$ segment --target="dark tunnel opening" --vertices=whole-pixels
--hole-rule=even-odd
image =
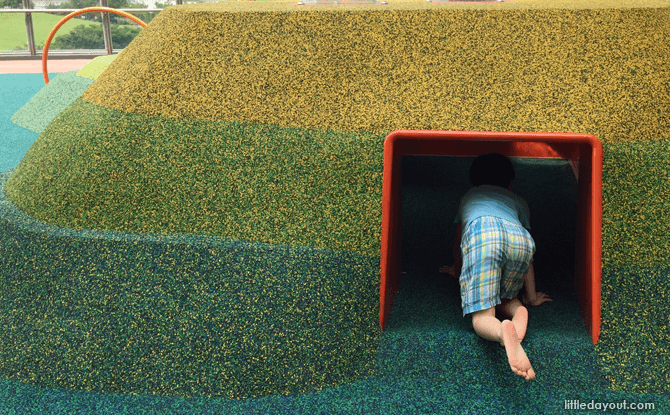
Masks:
[[[402,315],[408,313],[413,315],[411,320],[418,324],[448,320],[455,315],[461,318],[460,297],[457,279],[438,272],[441,265],[453,265],[452,251],[456,228],[454,222],[460,199],[470,188],[469,169],[474,157],[431,156],[403,156],[402,181],[402,276],[393,312]],[[546,312],[553,308],[566,308],[581,321],[574,285],[577,202],[577,182],[569,161],[560,159],[518,158],[511,157],[516,173],[512,191],[526,200],[530,210],[531,232],[536,244],[536,253],[534,257],[537,290],[548,294],[555,300],[551,307],[534,308]]]

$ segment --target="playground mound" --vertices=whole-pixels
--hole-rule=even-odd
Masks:
[[[564,9],[536,7],[533,1],[486,5],[413,2],[358,6],[299,6],[287,3],[226,3],[173,6],[161,12],[83,93],[48,125],[5,184],[8,199],[26,214],[52,227],[136,234],[187,235],[218,238],[247,244],[233,261],[229,244],[216,256],[204,250],[174,252],[164,246],[142,246],[137,253],[115,254],[116,244],[103,244],[83,255],[90,241],[32,245],[15,236],[11,226],[4,236],[18,247],[13,262],[37,254],[41,265],[58,258],[55,275],[40,267],[39,295],[48,300],[43,305],[20,303],[35,320],[21,335],[37,343],[27,349],[18,332],[3,345],[4,355],[24,356],[3,367],[4,375],[20,373],[55,386],[117,390],[120,379],[130,379],[127,389],[149,393],[242,397],[309,390],[365,376],[371,370],[365,360],[377,342],[378,286],[384,136],[394,129],[584,132],[596,135],[605,145],[603,260],[605,267],[646,266],[645,259],[669,262],[657,246],[668,246],[668,233],[658,233],[651,239],[643,227],[632,228],[625,218],[665,211],[665,198],[631,199],[634,191],[661,192],[667,183],[656,177],[642,183],[633,174],[649,159],[668,166],[667,157],[644,151],[630,155],[634,145],[663,144],[670,138],[669,105],[670,8],[651,1],[658,8],[636,8],[625,2],[601,2],[589,10],[566,0]],[[615,304],[604,295],[604,341],[615,348],[638,327],[635,322],[616,328]],[[183,295],[185,286],[198,291],[220,309],[211,309]],[[603,293],[612,296],[631,281],[605,281]],[[57,318],[42,322],[45,311],[72,316],[71,328]],[[95,256],[97,251],[109,252],[111,260],[78,262],[71,258]],[[626,374],[615,368],[607,373],[613,383],[627,384]],[[276,280],[288,281],[295,293],[272,291]],[[209,356],[221,357],[210,372],[198,372]],[[71,334],[55,343],[45,340],[59,329]],[[630,229],[630,244],[620,244],[617,230]],[[198,334],[198,342],[172,334],[177,330]],[[66,291],[73,278],[81,284],[76,295]],[[278,329],[288,322],[294,336],[283,337]],[[219,355],[199,345],[231,349]],[[666,373],[650,373],[660,386]],[[31,367],[25,362],[61,362]],[[655,315],[652,326],[668,323]],[[203,261],[189,266],[189,255]],[[105,343],[115,354],[96,348]],[[261,376],[245,377],[262,367]],[[248,342],[242,333],[260,337]],[[664,230],[661,216],[653,222]],[[637,269],[626,274],[641,278]],[[239,375],[222,379],[223,372]],[[98,320],[80,317],[102,315]]]
[[[244,5],[219,3],[169,7],[163,11],[81,96],[38,139],[7,184],[9,198],[34,218],[63,226],[135,232],[198,233],[271,243],[298,244],[378,255],[380,246],[382,145],[386,133],[396,129],[588,132],[605,143],[667,140],[669,95],[666,59],[670,54],[669,8],[558,10],[534,9],[456,9],[440,4],[401,3],[384,6],[300,7],[286,3]]]

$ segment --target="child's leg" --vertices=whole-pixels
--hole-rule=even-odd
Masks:
[[[519,340],[523,340],[527,331],[528,319],[528,311],[517,298],[519,290],[523,287],[526,274],[532,271],[532,260],[535,250],[535,243],[528,231],[521,226],[509,224],[506,228],[507,236],[505,248],[507,261],[501,282],[500,294],[501,302],[497,309],[506,317],[512,320],[516,330]]]
[[[528,320],[528,311],[517,298],[512,299],[501,299],[501,303],[496,308],[502,315],[511,320],[514,324],[519,341],[523,341],[527,330]]]
[[[508,359],[511,368],[513,372],[527,380],[531,380],[535,377],[535,373],[527,356],[517,336],[514,324],[509,320],[504,320],[501,324],[502,336]]]
[[[472,314],[472,322],[475,332],[484,339],[503,343],[506,350],[509,364],[513,372],[527,380],[533,379],[535,375],[534,371],[526,354],[521,345],[517,335],[514,323],[508,319],[501,322],[495,316],[495,308],[491,308],[475,312]]]
[[[473,327],[477,335],[487,340],[492,341],[503,342],[502,337],[501,322],[495,316],[495,307],[483,310],[472,313],[472,321]]]

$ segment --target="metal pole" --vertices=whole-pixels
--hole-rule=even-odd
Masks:
[[[31,56],[36,56],[36,49],[34,33],[33,25],[32,20],[32,13],[25,13],[25,22],[27,34],[27,38],[29,50]],[[30,9],[31,7],[30,0],[22,0],[22,4],[24,9]]]
[[[101,13],[102,17],[103,33],[104,42],[107,53],[110,56],[113,52],[113,48],[111,32],[110,19],[109,13]],[[100,0],[100,7],[108,7],[108,3],[107,0]]]

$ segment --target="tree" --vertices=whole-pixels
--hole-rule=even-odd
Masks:
[[[148,24],[157,14],[158,13],[133,13],[134,17],[135,16],[144,22]],[[145,5],[137,3],[130,3],[128,7],[126,8],[137,9],[145,9],[149,7]],[[158,4],[156,7],[159,8]]]
[[[65,35],[56,37],[49,48],[56,49],[105,49],[102,28],[94,26],[78,26],[71,32]],[[140,32],[142,28],[124,25],[111,25],[111,32],[114,49],[120,49],[125,48]]]
[[[58,5],[50,4],[45,7],[48,9],[80,9],[90,7],[100,7],[100,0],[69,0]],[[132,0],[108,0],[108,7],[117,9],[126,8],[138,9],[145,8],[149,8],[145,4],[133,3]],[[134,25],[127,18],[110,13],[110,23],[115,24],[129,24]],[[92,21],[101,22],[101,13],[87,13],[77,16],[77,18]],[[140,14],[133,14],[141,20],[148,24],[158,13],[142,13]],[[164,8],[170,5],[169,3],[163,4],[157,2],[157,8]],[[21,0],[0,0],[0,4],[4,1],[21,2]],[[54,13],[54,15],[64,16],[62,14]]]
[[[100,3],[99,0],[70,0],[59,5],[50,5],[46,8],[53,9],[81,9],[91,7],[99,7]],[[108,7],[117,9],[126,8],[136,8],[137,5],[131,6],[128,0],[108,0]],[[101,13],[87,13],[82,15],[81,16],[86,20],[101,22]],[[127,18],[110,13],[110,22],[116,24],[123,24]],[[147,7],[142,5],[140,6],[145,8]]]
[[[0,8],[21,9],[23,9],[23,4],[22,0],[0,0]],[[30,8],[35,8],[34,4],[31,0],[30,3]]]

